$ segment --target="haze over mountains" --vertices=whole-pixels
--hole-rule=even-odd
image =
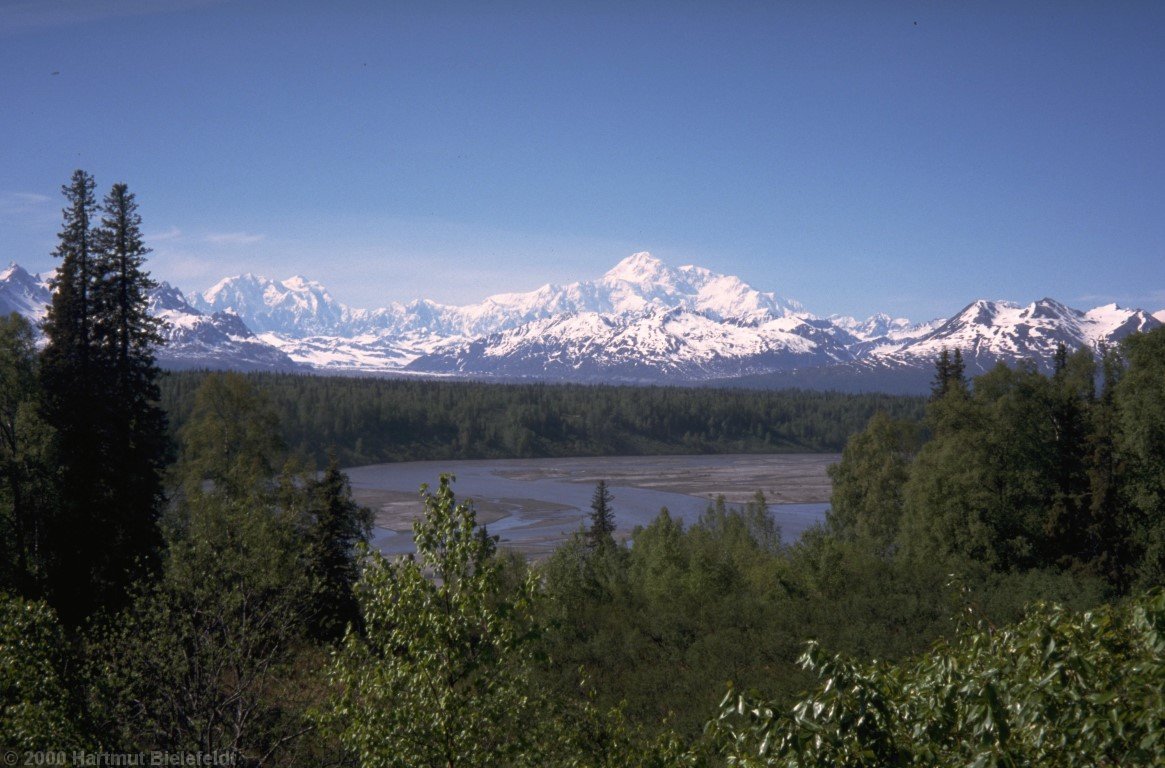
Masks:
[[[1030,360],[1046,367],[1061,342],[1069,347],[1112,345],[1128,334],[1160,326],[1165,315],[1111,305],[1080,311],[1048,298],[1024,306],[1004,301],[976,300],[948,318],[919,323],[879,314],[867,319],[815,316],[796,301],[753,288],[740,279],[695,266],[670,267],[646,252],[626,257],[600,278],[561,285],[547,284],[531,292],[499,294],[472,305],[450,306],[423,299],[376,309],[351,308],[335,300],[323,285],[299,276],[280,281],[250,274],[225,278],[205,292],[185,294],[165,283],[152,292],[151,310],[167,322],[167,345],[158,353],[161,364],[173,368],[216,368],[533,379],[594,382],[789,385],[857,390],[924,391],[941,349],[962,349],[970,374],[1003,362]],[[0,274],[0,312],[15,311],[40,320],[50,297],[47,280],[13,265]]]

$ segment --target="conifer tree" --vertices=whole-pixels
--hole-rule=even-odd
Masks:
[[[951,374],[951,362],[949,350],[943,346],[939,357],[936,362],[936,370],[931,389],[932,395],[932,399],[940,399],[946,394],[949,389]]]
[[[144,245],[136,200],[124,183],[115,184],[103,201],[101,226],[93,233],[97,252],[93,298],[95,313],[94,333],[105,389],[103,400],[109,451],[110,522],[117,528],[123,550],[119,555],[140,561],[134,569],[138,574],[155,568],[161,541],[157,520],[163,494],[161,474],[169,456],[166,416],[159,405],[158,370],[153,349],[163,341],[158,331],[160,323],[148,313],[148,292],[156,285],[144,268],[145,256],[151,251]]]
[[[961,349],[955,348],[950,370],[950,384],[955,387],[960,391],[965,393],[967,389],[967,382],[965,374],[965,366],[962,354]]]
[[[955,390],[966,393],[967,389],[967,382],[965,376],[965,365],[960,348],[956,348],[952,357],[949,350],[944,346],[936,363],[936,372],[932,384],[932,400],[943,399],[950,391]]]
[[[99,556],[100,523],[87,507],[98,485],[103,441],[98,434],[97,389],[93,368],[91,293],[93,282],[92,220],[96,210],[93,177],[79,169],[62,189],[67,203],[55,253],[60,262],[53,284],[54,292],[43,327],[47,340],[40,369],[44,418],[56,431],[55,460],[59,468],[56,506],[45,525],[45,563],[48,595],[67,625],[78,622],[94,601],[94,562]]]
[[[116,185],[104,201],[102,222],[95,227],[94,178],[80,170],[63,189],[67,202],[56,254],[61,261],[44,330],[47,338],[41,368],[44,419],[56,432],[55,457],[59,468],[56,511],[46,523],[46,568],[48,596],[67,625],[74,625],[100,607],[115,607],[125,600],[127,584],[156,566],[160,540],[157,519],[162,493],[161,473],[166,457],[166,423],[158,404],[157,371],[151,347],[160,341],[155,323],[147,315],[147,293],[152,284],[142,268],[145,253],[136,205],[124,184]]]
[[[96,211],[93,176],[81,170],[76,170],[70,184],[61,187],[68,205],[63,209],[63,222],[54,254],[61,262],[53,283],[54,293],[44,324],[44,331],[49,340],[45,352],[46,386],[51,394],[58,394],[64,385],[55,378],[70,373],[87,373],[91,347],[90,310],[94,249],[92,239],[92,219]]]
[[[333,453],[320,480],[313,481],[309,489],[311,506],[308,532],[309,568],[316,581],[315,609],[313,613],[314,629],[319,636],[330,639],[340,637],[347,626],[360,618],[353,588],[359,577],[357,544],[368,541],[372,522],[371,511],[359,505],[353,500],[347,476],[341,470]]]
[[[157,285],[144,269],[145,256],[151,251],[144,244],[141,232],[141,221],[135,198],[124,183],[115,184],[103,201],[101,226],[94,234],[97,253],[98,280],[94,287],[94,298],[100,323],[96,331],[103,352],[112,364],[121,384],[128,386],[141,380],[148,380],[153,391],[157,372],[154,366],[153,347],[162,342],[158,332],[160,322],[148,314],[148,292]]]
[[[593,546],[599,546],[605,543],[613,543],[613,536],[615,529],[615,518],[611,504],[613,497],[608,488],[605,480],[599,480],[593,493],[591,505],[592,512],[590,516],[591,523],[588,533],[588,538]]]

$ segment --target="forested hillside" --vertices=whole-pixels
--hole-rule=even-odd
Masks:
[[[791,390],[777,392],[669,387],[596,386],[537,384],[491,384],[425,379],[385,379],[249,373],[249,380],[266,394],[279,418],[285,442],[294,450],[321,463],[332,448],[343,465],[410,460],[707,453],[835,452],[877,412],[885,412],[898,419],[921,418],[924,399],[871,393],[858,395]],[[195,393],[207,373],[168,373],[161,381],[163,405],[175,430],[180,429],[190,414]]]

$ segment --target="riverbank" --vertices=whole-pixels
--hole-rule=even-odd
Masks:
[[[636,526],[649,524],[663,506],[690,526],[719,494],[731,503],[743,504],[760,489],[768,499],[785,541],[792,541],[824,518],[831,487],[826,468],[841,457],[837,454],[730,455],[601,457],[558,459],[482,460],[407,462],[347,468],[355,499],[376,512],[374,544],[388,555],[411,551],[411,524],[423,511],[416,491],[422,482],[435,485],[441,472],[454,474],[457,498],[472,500],[480,521],[507,546],[531,558],[544,557],[585,523],[595,482],[604,478],[613,492],[618,536],[628,537]]]

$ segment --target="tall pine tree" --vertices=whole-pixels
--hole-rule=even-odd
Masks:
[[[594,547],[614,542],[613,535],[616,527],[614,513],[611,504],[613,497],[608,488],[605,480],[599,480],[593,493],[591,505],[592,512],[590,516],[591,524],[587,534],[590,542]]]
[[[160,322],[148,313],[149,291],[157,285],[145,270],[145,256],[151,251],[144,245],[136,200],[124,183],[115,184],[103,202],[101,223],[94,236],[97,253],[93,299],[95,314],[94,332],[103,380],[107,383],[103,399],[109,454],[110,521],[121,536],[119,557],[128,558],[132,576],[156,569],[161,540],[157,519],[163,496],[162,473],[169,457],[166,416],[159,404],[158,371],[153,350],[163,341],[159,333]]]
[[[163,413],[158,406],[157,370],[150,347],[160,341],[155,323],[147,315],[147,293],[152,284],[142,268],[145,254],[136,204],[124,185],[117,185],[105,199],[101,224],[93,224],[97,210],[92,176],[77,170],[63,190],[67,203],[55,255],[61,260],[44,329],[47,340],[40,368],[44,419],[56,430],[56,460],[59,468],[56,509],[46,524],[46,590],[65,623],[76,624],[101,607],[115,607],[125,600],[127,584],[156,566],[160,539],[157,522],[162,493],[161,471],[166,459],[166,427]]]

